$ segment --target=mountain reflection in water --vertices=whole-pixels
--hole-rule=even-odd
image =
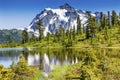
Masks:
[[[29,54],[28,57],[28,64],[32,66],[36,66],[34,65],[38,66],[42,66],[41,69],[42,69],[45,76],[49,76],[48,75],[51,71],[52,70],[54,69],[54,66],[59,66],[67,64],[71,64],[70,63],[73,64],[78,62],[77,56],[75,60],[72,60],[72,63],[70,61],[66,55],[64,61],[59,61],[61,60],[55,57],[57,56],[51,56],[49,57],[45,52],[44,54],[40,56],[40,55],[41,54],[37,53],[33,55]]]

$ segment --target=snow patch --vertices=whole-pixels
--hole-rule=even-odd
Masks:
[[[94,17],[96,17],[96,15],[92,13],[90,14]]]
[[[50,9],[54,12],[53,13],[58,15],[59,20],[63,21],[68,22],[68,19],[65,15],[65,13],[68,11],[64,9]]]
[[[45,17],[47,14],[48,13],[43,13],[43,14],[38,17],[40,18]]]
[[[45,8],[45,10],[49,10],[48,11],[53,9],[49,8]]]

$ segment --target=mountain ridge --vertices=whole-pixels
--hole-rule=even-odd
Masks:
[[[44,36],[46,36],[48,32],[52,34],[54,34],[56,30],[60,28],[60,25],[62,25],[62,27],[66,30],[71,29],[69,28],[73,28],[74,25],[76,29],[77,27],[77,18],[79,15],[81,22],[83,28],[86,24],[88,17],[88,15],[84,12],[82,10],[78,10],[66,3],[64,5],[60,6],[59,7],[54,9],[50,8],[45,8],[41,13],[37,14],[35,18],[34,18],[30,24],[26,29],[28,32],[33,33],[37,36],[39,36],[39,33],[37,27],[36,21],[39,20],[41,21],[43,26],[42,27],[42,28],[44,32]],[[90,13],[94,16],[96,16],[96,14]]]

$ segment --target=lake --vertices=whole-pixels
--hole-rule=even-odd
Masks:
[[[42,71],[43,69],[43,71],[45,75],[49,74],[54,67],[54,66],[58,65],[56,66],[59,66],[67,64],[71,64],[78,63],[78,59],[77,56],[74,55],[75,56],[70,56],[72,55],[71,53],[72,52],[68,50],[67,52],[65,49],[42,49],[36,48],[38,49],[33,50],[29,48],[29,50],[26,48],[0,48],[0,64],[4,65],[6,67],[10,67],[10,65],[11,65],[13,61],[17,63],[19,60],[19,55],[22,54],[24,55],[25,59],[26,59],[29,66],[38,66]],[[70,53],[71,55],[69,55],[67,54]]]
[[[89,60],[90,57],[91,59],[95,57],[94,56],[91,52],[91,49],[87,48],[83,48],[79,49],[80,48],[70,49],[54,48],[51,49],[47,48],[28,48],[30,49],[24,48],[0,48],[0,64],[4,65],[6,67],[10,67],[10,65],[11,65],[13,61],[17,63],[19,60],[19,55],[22,54],[24,55],[25,59],[26,59],[29,66],[37,66],[43,71],[46,76],[49,74],[54,67],[55,66],[59,66],[68,64],[72,64],[79,63],[77,62],[84,60],[82,59],[86,59],[85,58]],[[120,49],[101,49],[97,48],[97,49],[94,50],[99,52],[95,53],[96,57],[99,59],[107,60],[106,57],[106,56],[109,57],[114,57],[119,59],[120,57]],[[86,58],[87,56],[88,58]]]

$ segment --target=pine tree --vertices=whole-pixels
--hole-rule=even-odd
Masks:
[[[60,39],[60,33],[58,29],[57,29],[55,33],[56,41],[58,41],[59,43]]]
[[[82,34],[82,30],[80,17],[78,15],[77,22],[77,34]]]
[[[99,31],[101,31],[104,27],[104,16],[102,12],[100,12],[100,24]]]
[[[73,36],[73,40],[75,40],[75,34],[76,36],[75,31],[75,26],[73,26],[73,30],[72,34]]]
[[[8,43],[12,43],[12,38],[9,34],[8,39]]]
[[[120,12],[119,14],[119,17],[118,24],[120,28]]]
[[[86,26],[86,39],[89,39],[90,37],[90,27],[88,26]]]
[[[120,11],[119,13],[119,20],[120,18]]]
[[[64,29],[62,26],[63,25],[60,25],[60,40],[63,41],[64,39],[64,34],[65,36]]]
[[[36,41],[36,37],[33,33],[32,36],[32,41]]]
[[[103,28],[104,30],[107,25],[107,20],[105,16],[103,18]]]
[[[69,35],[69,30],[66,30],[65,36],[68,37]]]
[[[110,20],[111,22],[110,17],[110,12],[108,10],[108,16],[107,21],[107,25],[110,29],[111,24]]]
[[[91,15],[89,15],[87,28],[85,29],[87,29],[86,32],[86,37],[88,40],[91,36],[91,41],[92,43],[92,39],[95,37],[96,33],[97,30],[99,25],[98,24],[97,20]],[[87,31],[88,31],[88,32],[87,33]]]
[[[70,39],[72,40],[73,39],[72,30],[73,29],[70,29],[69,38]]]
[[[88,25],[86,27],[86,39],[89,39],[91,37],[90,30],[91,17],[90,13],[88,11],[87,15],[88,13],[88,22],[87,20]]]
[[[118,26],[118,17],[115,11],[113,9],[112,14],[112,18],[111,22],[113,27]]]
[[[48,32],[47,35],[47,39],[49,45],[50,42],[50,33]]]
[[[22,43],[24,43],[28,42],[29,38],[28,32],[25,30],[23,30],[22,35]]]
[[[15,65],[11,67],[13,71],[15,74],[14,79],[12,80],[30,80],[30,78],[32,75],[32,74],[25,59],[23,55],[21,54],[19,58],[19,62]]]
[[[43,34],[42,24],[40,20],[36,22],[38,26],[39,34],[39,40],[40,42],[43,37],[44,37]]]

